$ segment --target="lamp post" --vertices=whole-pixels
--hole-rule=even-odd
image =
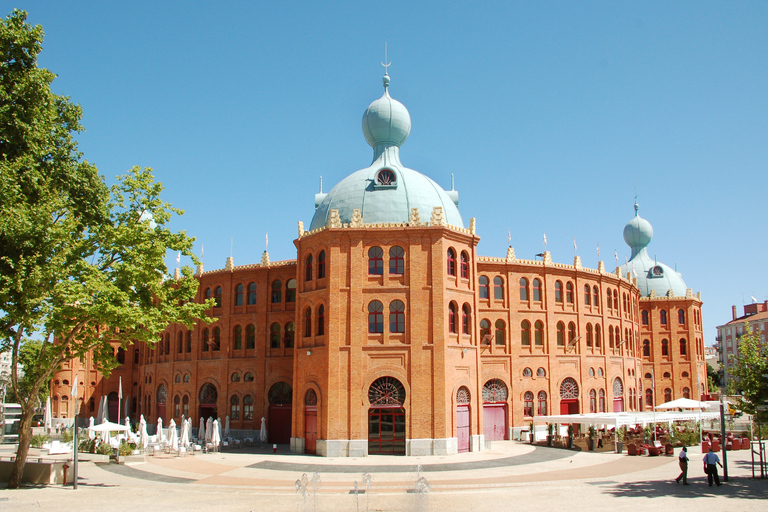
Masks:
[[[720,396],[720,412],[721,434],[721,448],[723,459],[723,481],[727,482],[728,480],[727,453],[726,446],[725,411],[725,394],[723,389]]]
[[[70,394],[71,396],[75,407],[73,419],[73,489],[77,489],[78,481],[78,438],[77,434],[78,432],[77,428],[78,404],[77,395],[78,397],[78,389],[77,391],[78,379],[76,374],[75,376]]]

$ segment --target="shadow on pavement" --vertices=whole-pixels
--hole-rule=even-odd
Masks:
[[[631,482],[616,484],[606,488],[604,493],[616,497],[644,497],[648,498],[673,497],[724,496],[743,499],[758,499],[763,500],[768,498],[768,480],[756,480],[741,478],[731,478],[720,486],[709,487],[706,477],[689,478],[690,485],[686,486],[676,483],[673,479],[642,482]]]

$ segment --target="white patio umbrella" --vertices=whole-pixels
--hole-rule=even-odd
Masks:
[[[205,431],[205,421],[203,417],[201,415],[199,428],[197,438],[199,442],[203,442],[205,439],[206,432]]]
[[[205,441],[207,442],[211,441],[213,434],[213,418],[209,417],[206,422]]]
[[[267,433],[265,421],[266,421],[265,417],[261,417],[261,424],[259,438],[262,443],[265,443],[267,440]]]
[[[129,399],[127,396],[125,399],[125,404],[124,409],[126,417],[128,417],[130,416],[130,412]]]
[[[223,440],[222,433],[222,422],[220,417],[213,423],[215,423],[219,438],[220,441]]]
[[[224,435],[228,437],[229,437],[230,433],[230,418],[228,414],[225,419],[225,424]]]
[[[189,446],[190,442],[189,432],[188,427],[189,420],[183,418],[181,426],[181,438],[179,442],[180,446],[187,447]]]
[[[94,417],[92,415],[89,420],[89,427],[88,436],[91,440],[95,438],[95,434],[90,428],[90,427],[94,427],[95,425]]]
[[[219,431],[220,427],[218,420],[214,420],[212,426],[212,430],[213,432],[211,438],[211,442],[214,447],[214,451],[216,451],[220,445],[221,439]]]
[[[156,434],[158,443],[163,443],[165,440],[162,424],[162,417],[158,417]]]
[[[172,451],[178,451],[179,447],[179,441],[177,433],[175,421],[171,418],[168,428],[168,443]]]
[[[95,421],[98,425],[99,424],[103,422],[104,410],[104,402],[102,397],[99,401],[99,406]]]
[[[141,416],[139,426],[140,443],[144,451],[148,444],[148,439],[147,424],[142,414]]]
[[[46,400],[46,403],[44,411],[44,417],[43,422],[46,433],[50,433],[52,426],[51,403],[51,399],[49,395]]]
[[[108,400],[107,396],[106,395],[103,398],[103,413],[102,422],[100,423],[109,422]]]
[[[192,422],[191,418],[188,418],[186,424],[187,422],[186,427],[188,442],[188,444],[192,444]]]
[[[125,424],[130,430],[130,419],[127,415],[125,418]]]
[[[656,409],[666,410],[675,409],[694,409],[699,410],[708,409],[708,403],[685,398],[680,398],[675,400],[670,401],[657,406],[656,405]]]
[[[124,425],[117,423],[108,422],[104,422],[104,423],[90,427],[87,427],[89,431],[106,433],[113,432],[123,432],[131,430]]]

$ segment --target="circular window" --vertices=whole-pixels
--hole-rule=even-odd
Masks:
[[[381,377],[371,384],[368,394],[369,402],[372,407],[391,406],[402,406],[405,400],[405,392],[404,387],[397,379],[390,377]]]
[[[393,171],[389,169],[382,169],[377,176],[377,183],[380,185],[393,185],[396,181],[396,177]]]

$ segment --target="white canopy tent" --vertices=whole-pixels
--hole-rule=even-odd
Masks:
[[[690,409],[701,410],[706,410],[710,408],[710,404],[706,402],[702,402],[685,398],[681,398],[664,403],[655,407],[658,410]]]

